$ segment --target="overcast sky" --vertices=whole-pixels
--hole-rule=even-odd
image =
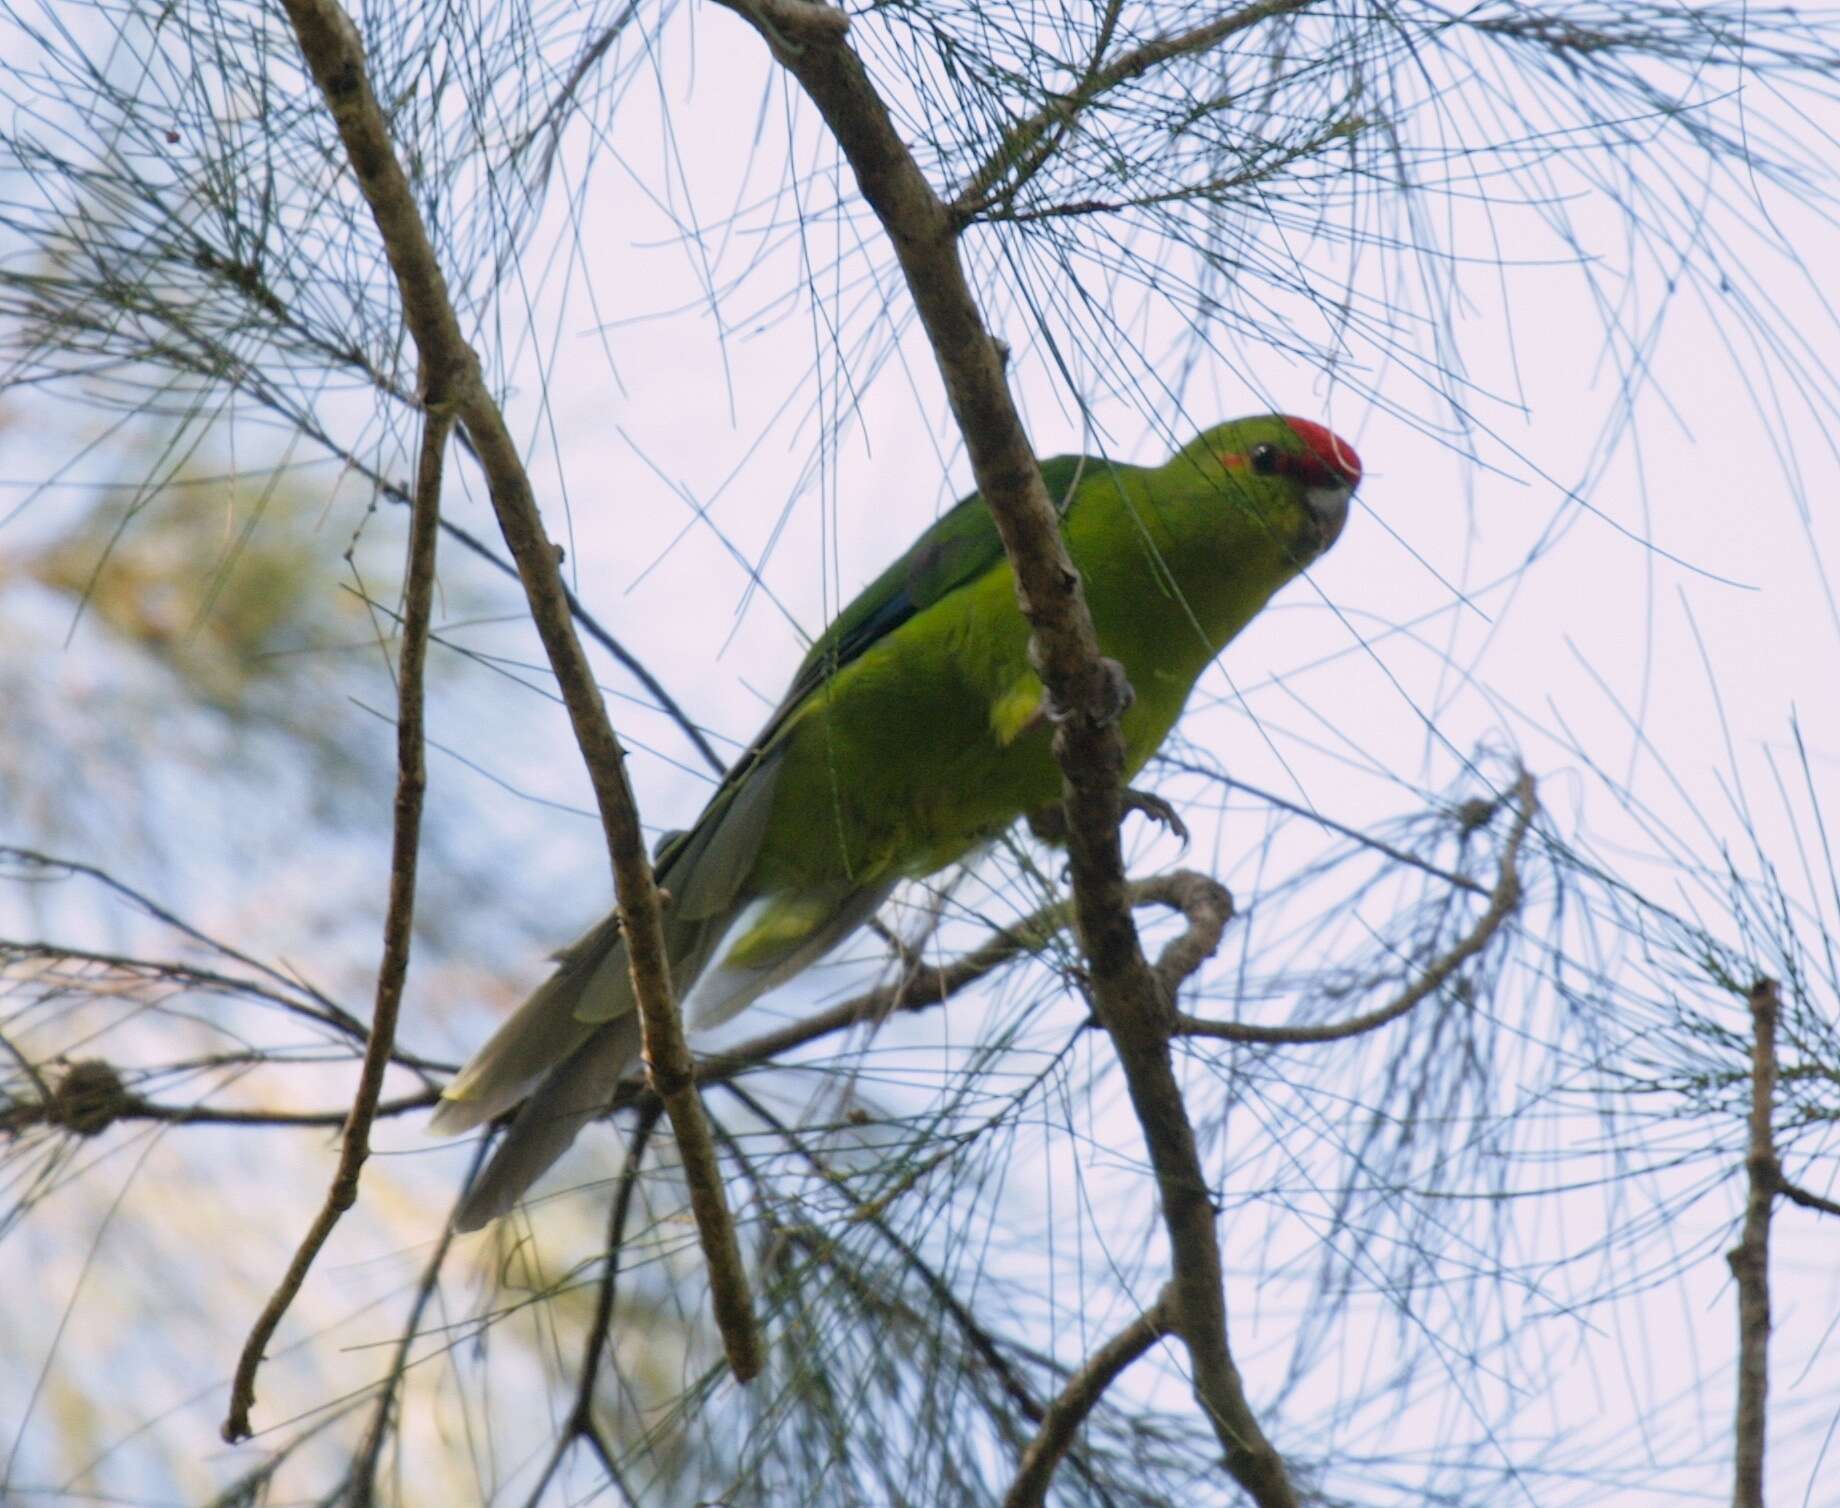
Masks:
[[[1272,343],[1241,333],[1186,367],[1183,320],[1089,269],[1144,357],[1130,369],[1101,347],[1046,350],[985,230],[968,247],[1037,447],[1148,463],[1216,420],[1274,409],[1325,421],[1360,451],[1366,477],[1341,542],[1246,632],[1204,681],[1182,731],[1234,775],[1357,828],[1424,808],[1424,793],[1456,793],[1477,751],[1518,752],[1537,776],[1554,825],[1612,868],[1721,931],[1713,895],[1678,867],[1776,864],[1789,894],[1840,931],[1813,806],[1840,822],[1840,626],[1827,563],[1840,558],[1833,282],[1840,236],[1816,206],[1749,176],[1681,182],[1669,223],[1637,239],[1617,203],[1589,195],[1579,162],[1527,153],[1543,177],[1517,184],[1482,164],[1436,207],[1441,258],[1285,233],[1283,252],[1319,275],[1328,300],[1397,311],[1400,348],[1388,353],[1357,320],[1334,378],[1278,348],[1335,331],[1307,301],[1241,285],[1238,312],[1266,312]],[[528,234],[482,341],[506,374],[541,496],[580,596],[719,740],[746,740],[827,618],[971,483],[926,349],[903,312],[898,342],[877,336],[880,303],[906,304],[879,244],[862,259],[863,216],[828,212],[847,190],[803,123],[788,162],[783,91],[757,41],[729,16],[669,28],[571,216],[557,209]],[[605,904],[605,861],[579,760],[552,705],[536,695],[436,698],[433,761],[432,809],[451,831],[525,886],[521,909],[565,942]],[[1642,1400],[1676,1399],[1668,1426],[1723,1438],[1726,1395],[1674,1379],[1725,1367],[1734,1323],[1723,1263],[1713,1251],[1655,1312],[1631,1302],[1628,1331],[1580,1344],[1581,1393],[1559,1401],[1613,1441],[1631,1422],[1614,1373],[1640,1335]],[[384,885],[375,849],[264,871],[259,906],[223,854],[206,845],[183,860],[192,900],[258,954],[304,946],[274,895]],[[708,777],[668,719],[616,699],[645,820],[660,830],[694,818]],[[1227,875],[1246,904],[1291,861],[1242,805],[1218,823],[1201,814],[1191,858]],[[413,980],[436,1049],[468,1052],[504,1002],[464,999],[448,974]],[[1838,1303],[1833,1270],[1790,1265],[1782,1312],[1829,1323]],[[61,696],[95,674],[88,630],[44,654],[41,681]],[[383,1272],[349,1273],[349,1313],[406,1280],[415,1256],[384,1244]],[[18,428],[0,435],[11,476],[47,475],[66,459]],[[521,626],[461,623],[446,623],[455,643],[529,655]],[[1812,122],[1766,95],[1751,120],[1832,141],[1840,116]],[[478,480],[456,466],[449,516],[490,534]],[[1822,1373],[1784,1364],[1785,1408],[1821,1407]],[[347,483],[324,528],[341,550],[367,500]],[[507,962],[489,925],[480,944],[493,967],[539,977],[541,946]],[[394,1177],[459,1167],[458,1152],[395,1161]],[[1140,867],[1173,861],[1174,844],[1133,830]],[[1681,1244],[1721,1231],[1732,1203],[1721,1193]],[[327,399],[326,412],[362,429],[368,395]],[[1784,1452],[1785,1491],[1807,1487],[1809,1453]],[[1792,1323],[1783,1352],[1801,1362],[1820,1344]],[[61,1293],[29,1352],[53,1348]],[[1677,1501],[1675,1481],[1616,1501]],[[415,1127],[388,1127],[392,1149],[419,1150]],[[1798,720],[1815,789],[1805,788],[1791,722]],[[1669,288],[1676,253],[1699,269]],[[279,1180],[262,1197],[303,1209]],[[43,914],[0,896],[0,916]],[[604,664],[612,690],[637,689]]]

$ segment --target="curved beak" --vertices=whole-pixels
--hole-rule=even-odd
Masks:
[[[1309,487],[1305,492],[1305,506],[1311,521],[1313,537],[1312,559],[1324,553],[1334,545],[1346,524],[1351,499],[1355,490],[1354,482],[1338,485]]]

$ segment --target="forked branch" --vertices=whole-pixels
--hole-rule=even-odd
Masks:
[[[1515,818],[1500,859],[1497,879],[1486,908],[1468,933],[1431,963],[1392,1001],[1344,1021],[1317,1025],[1274,1026],[1211,1020],[1182,1013],[1177,1019],[1177,1030],[1180,1035],[1216,1038],[1239,1043],[1277,1045],[1305,1045],[1339,1041],[1372,1032],[1400,1018],[1444,986],[1468,962],[1482,953],[1519,907],[1523,892],[1518,862],[1538,803],[1532,776],[1523,770],[1513,789]]]
[[[1154,1303],[1117,1334],[1100,1346],[1051,1403],[1022,1459],[1018,1474],[1004,1498],[1004,1508],[1041,1508],[1054,1470],[1072,1446],[1082,1424],[1098,1405],[1106,1390],[1128,1367],[1173,1330],[1173,1307],[1168,1289]]]
[[[743,1381],[760,1370],[760,1340],[711,1136],[697,1093],[669,978],[659,900],[624,759],[571,617],[556,550],[547,535],[516,444],[461,327],[411,185],[394,149],[385,115],[371,86],[357,30],[337,0],[284,0],[305,65],[322,94],[378,230],[402,300],[404,318],[417,350],[430,413],[457,418],[485,475],[497,520],[513,559],[590,776],[606,837],[643,1031],[646,1062],[673,1124],[709,1269],[716,1313],[731,1369]],[[232,1439],[247,1435],[254,1369],[280,1315],[265,1312],[240,1366],[226,1433]],[[304,1246],[288,1278],[297,1290],[312,1256]]]
[[[426,777],[423,718],[425,665],[431,622],[444,459],[455,416],[440,390],[429,390],[413,502],[398,671],[398,761],[390,887],[374,1010],[357,1091],[342,1134],[339,1160],[324,1203],[246,1339],[234,1376],[223,1437],[233,1444],[249,1436],[256,1377],[270,1340],[342,1215],[355,1203],[386,1071],[392,1057],[413,932],[416,881]]]

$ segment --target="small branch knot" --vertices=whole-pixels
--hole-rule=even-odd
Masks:
[[[1456,809],[1455,816],[1461,835],[1465,837],[1490,824],[1498,808],[1498,802],[1487,798],[1472,798],[1461,803]]]
[[[45,1108],[44,1121],[86,1138],[101,1135],[119,1118],[133,1109],[136,1098],[127,1091],[117,1071],[106,1061],[97,1059],[74,1062],[65,1073]]]

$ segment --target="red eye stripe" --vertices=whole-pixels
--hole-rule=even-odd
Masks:
[[[1256,472],[1249,452],[1223,452],[1215,453],[1223,466],[1230,470],[1238,469],[1257,474],[1282,476],[1302,480],[1309,483],[1321,470],[1312,457],[1294,455],[1281,451],[1275,451],[1272,469],[1264,473]]]

